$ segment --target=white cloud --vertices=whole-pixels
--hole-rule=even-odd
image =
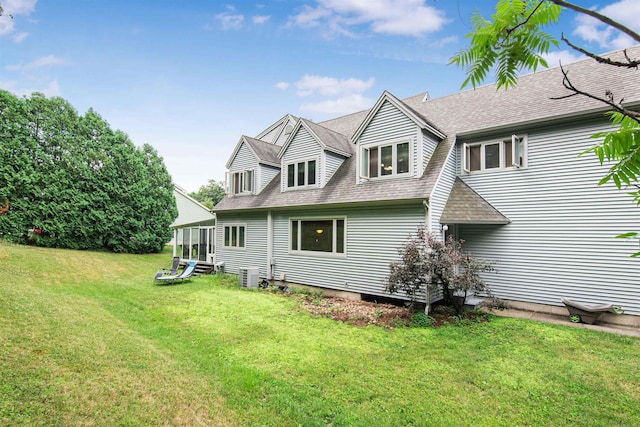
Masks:
[[[279,82],[274,86],[278,89],[282,90],[286,90],[290,85],[289,83],[285,82]]]
[[[372,77],[365,81],[360,79],[352,78],[340,80],[332,77],[328,77],[313,75],[306,75],[294,85],[298,88],[297,95],[304,97],[317,94],[323,96],[341,96],[361,93],[370,88],[374,85],[375,79]]]
[[[252,22],[255,24],[262,24],[266,22],[270,19],[270,16],[266,15],[256,15],[252,17]]]
[[[307,111],[328,114],[347,114],[363,110],[370,107],[373,102],[371,99],[364,97],[360,94],[353,94],[332,100],[327,100],[315,103],[308,103],[300,106],[300,110]]]
[[[34,11],[37,0],[4,0],[1,5],[3,8],[3,14],[0,18],[0,35],[6,35],[12,33],[15,28],[15,23],[13,17],[20,15],[29,15]]]
[[[318,5],[314,7],[308,6],[303,6],[300,13],[290,18],[289,25],[305,28],[323,26],[327,28],[327,36],[330,32],[352,35],[351,27],[366,25],[375,33],[418,37],[428,33],[438,31],[448,21],[443,11],[427,5],[425,0],[318,0]]]
[[[584,58],[584,56],[577,56],[570,51],[564,50],[563,51],[551,52],[543,56],[547,62],[550,67],[554,67],[560,64],[564,65],[570,63],[571,63]]]
[[[636,43],[630,37],[622,33],[587,15],[579,15],[576,19],[577,26],[572,33],[589,42],[597,42],[602,48],[613,49],[620,49],[634,45]],[[640,2],[637,0],[623,0],[610,4],[598,11],[598,12],[622,24],[635,31],[640,31],[640,21],[637,16],[640,16]]]
[[[28,70],[32,69],[45,67],[65,64],[67,62],[63,59],[52,55],[42,57],[38,58],[30,63],[22,65],[7,65],[5,68],[10,71],[15,71]]]
[[[28,33],[24,32],[22,32],[14,35],[13,38],[14,41],[19,44],[20,43],[28,36]]]
[[[42,87],[38,88],[19,88],[15,81],[0,81],[0,88],[8,91],[18,96],[30,96],[34,92],[39,92],[43,94],[48,97],[54,97],[60,95],[60,88],[59,84],[56,80],[52,80]]]
[[[227,11],[216,15],[215,17],[221,24],[222,30],[238,30],[242,27],[244,20],[244,15],[236,13],[236,9],[232,6],[227,6]]]

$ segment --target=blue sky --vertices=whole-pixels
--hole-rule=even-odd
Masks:
[[[449,58],[465,45],[464,35],[470,32],[470,16],[476,8],[488,17],[496,0],[286,0],[254,2],[250,1],[36,0],[0,0],[5,11],[14,17],[0,16],[0,87],[21,96],[36,91],[65,98],[82,114],[92,107],[114,128],[124,130],[137,145],[152,144],[164,158],[175,183],[193,192],[210,179],[224,180],[225,164],[242,134],[254,136],[287,113],[319,121],[371,107],[385,89],[402,98],[427,91],[435,98],[459,91],[465,73],[448,64]],[[563,31],[574,41],[597,52],[606,52],[630,45],[630,41],[590,21],[565,12],[561,24],[549,30],[556,35]],[[602,1],[574,2],[603,12],[639,31],[640,0]],[[550,63],[573,61],[578,56],[563,46],[551,55]]]

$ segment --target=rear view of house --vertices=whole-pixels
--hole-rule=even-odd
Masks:
[[[614,239],[617,234],[640,229],[640,211],[627,194],[611,185],[596,185],[607,170],[593,155],[579,155],[597,142],[590,135],[610,128],[602,103],[586,98],[550,99],[567,95],[559,69],[551,69],[521,77],[517,88],[497,91],[494,85],[431,100],[424,93],[401,100],[386,90],[369,110],[318,123],[287,114],[256,137],[242,136],[228,162],[227,195],[216,207],[216,262],[224,262],[226,271],[237,274],[242,267],[257,267],[260,277],[360,294],[390,296],[384,291],[391,261],[398,259],[398,249],[419,226],[424,226],[440,238],[450,235],[466,240],[466,248],[478,257],[496,260],[498,273],[484,277],[496,295],[515,304],[534,304],[551,308],[560,306],[562,296],[586,303],[613,302],[623,306],[628,314],[640,316],[640,261],[628,257],[639,249],[636,240]],[[609,90],[623,97],[628,108],[640,107],[640,81],[635,70],[612,70],[589,59],[565,66],[577,87],[598,94]],[[640,56],[640,48],[628,49],[630,55]]]

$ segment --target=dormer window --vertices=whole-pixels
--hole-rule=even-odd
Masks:
[[[521,168],[525,166],[525,145],[526,137],[522,136],[512,135],[511,138],[505,139],[501,141],[493,141],[475,144],[463,144],[463,168],[465,172],[470,173],[478,171]]]
[[[291,188],[309,186],[315,186],[316,182],[316,175],[317,171],[316,164],[316,160],[301,161],[303,162],[290,163],[286,165],[287,176],[286,187]]]
[[[363,147],[361,153],[361,176],[365,178],[371,178],[399,176],[410,174],[410,146],[409,142],[398,142],[391,144],[384,144],[377,146],[373,146]]]
[[[229,173],[228,180],[227,184],[228,194],[249,194],[253,193],[254,170],[245,170],[247,171]]]

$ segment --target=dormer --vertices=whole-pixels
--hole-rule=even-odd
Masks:
[[[255,139],[281,146],[283,145],[293,130],[298,120],[298,118],[289,114],[287,114],[256,136]]]
[[[226,165],[227,169],[225,188],[228,196],[235,196],[259,194],[264,188],[280,171],[280,162],[277,156],[280,147],[270,143],[246,136],[242,136],[229,160]]]
[[[444,134],[433,126],[422,116],[386,90],[381,96],[353,135],[352,139],[356,149],[358,166],[356,179],[358,183],[368,180],[372,180],[417,177],[421,177],[439,141],[445,138]]]
[[[346,136],[323,127],[306,119],[299,119],[278,154],[282,171],[281,180],[281,191],[288,191],[321,188],[326,185],[345,159],[352,155],[352,146]]]

